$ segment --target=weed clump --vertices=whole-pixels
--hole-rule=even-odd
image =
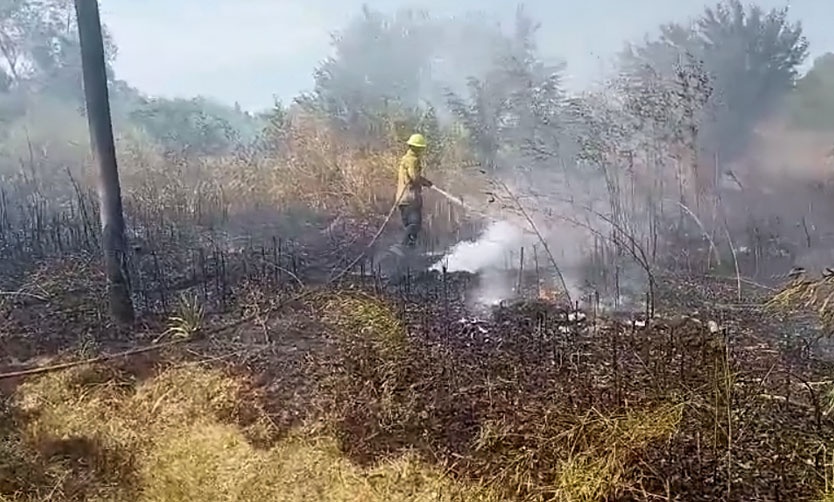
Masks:
[[[380,501],[415,501],[492,500],[487,491],[453,482],[440,471],[428,466],[412,456],[405,456],[367,470],[356,467],[341,453],[336,442],[330,439],[290,436],[268,451],[256,451],[243,438],[238,431],[229,426],[197,424],[173,437],[164,438],[145,468],[146,499],[172,502],[197,500],[280,501],[314,500],[347,502],[357,500]]]
[[[634,484],[636,475],[634,461],[647,448],[658,442],[666,440],[677,432],[684,406],[663,404],[647,410],[630,410],[618,415],[607,415],[597,411],[592,411],[580,416],[573,416],[552,405],[547,409],[537,410],[538,421],[531,420],[531,410],[524,410],[525,422],[520,422],[513,416],[484,423],[473,445],[470,469],[491,480],[489,486],[507,497],[525,493],[525,500],[600,501],[627,490]]]

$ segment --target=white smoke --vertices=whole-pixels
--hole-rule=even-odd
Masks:
[[[546,283],[556,281],[556,288],[560,285],[549,262],[549,258],[542,249],[542,242],[537,234],[529,230],[529,223],[518,218],[497,220],[490,223],[476,240],[459,242],[447,252],[443,258],[432,266],[430,270],[439,271],[445,267],[447,272],[467,272],[478,276],[478,286],[473,292],[475,305],[495,305],[516,296],[519,260],[523,256],[525,270],[532,270],[533,266],[542,267],[541,287],[545,287]],[[538,228],[558,264],[571,298],[579,299],[581,295],[581,266],[586,255],[588,232],[575,226],[555,220],[537,222]],[[533,261],[536,246],[538,250],[538,261]],[[524,255],[518,254],[523,249]]]
[[[523,246],[525,236],[522,226],[506,221],[493,221],[476,240],[460,242],[451,249],[442,260],[433,266],[432,270],[441,270],[444,266],[448,272],[467,272],[479,275],[479,286],[475,292],[475,303],[482,305],[494,305],[514,295],[511,280],[506,273],[506,261],[509,254]]]
[[[463,241],[454,246],[441,261],[433,266],[432,270],[439,270],[445,265],[448,272],[467,272],[475,274],[488,270],[500,268],[508,253],[517,249],[524,236],[522,228],[506,221],[496,221],[491,223],[476,241]]]
[[[571,299],[582,303],[586,293],[586,267],[597,237],[608,231],[608,224],[600,219],[589,207],[600,195],[594,192],[593,180],[586,180],[586,185],[570,187],[559,180],[540,175],[535,191],[512,186],[513,193],[535,194],[525,199],[523,213],[498,209],[474,210],[493,220],[475,240],[459,242],[431,269],[438,271],[445,267],[448,272],[467,272],[478,276],[478,287],[473,291],[475,304],[494,305],[517,296],[516,285],[521,281],[525,289],[529,287],[530,277],[519,277],[519,263],[523,257],[525,271],[535,270],[539,288],[566,288]],[[620,268],[618,277],[620,295],[631,286],[641,292],[644,281]],[[436,190],[456,204],[463,205],[459,200],[441,190]],[[531,182],[521,184],[522,187],[532,186]],[[642,292],[636,296],[642,298]]]

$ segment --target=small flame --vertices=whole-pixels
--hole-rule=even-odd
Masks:
[[[552,288],[545,288],[543,287],[539,289],[539,294],[538,298],[543,301],[550,302],[555,302],[560,299],[563,295],[559,290]]]

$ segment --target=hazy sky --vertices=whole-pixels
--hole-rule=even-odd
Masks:
[[[437,16],[480,10],[506,22],[511,22],[517,3],[510,0],[427,0],[417,3],[403,0],[114,0],[101,0],[102,19],[111,29],[119,48],[116,69],[118,76],[149,94],[169,96],[205,95],[230,103],[237,101],[246,109],[269,107],[274,95],[286,101],[311,86],[313,66],[329,54],[330,33],[344,25],[366,5],[389,12],[404,7],[424,7]],[[524,3],[530,13],[543,24],[538,38],[544,56],[563,58],[568,64],[569,84],[574,87],[584,86],[598,78],[613,56],[627,40],[638,40],[664,22],[685,19],[700,12],[706,3],[702,0],[529,0]],[[812,56],[834,49],[834,32],[829,25],[834,16],[834,3],[829,0],[758,0],[758,4],[766,8],[790,5],[791,18],[802,22],[811,44]]]

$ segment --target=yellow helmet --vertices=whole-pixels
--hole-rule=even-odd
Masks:
[[[427,148],[427,143],[425,138],[422,134],[416,133],[410,136],[407,142],[407,145],[418,148]]]

